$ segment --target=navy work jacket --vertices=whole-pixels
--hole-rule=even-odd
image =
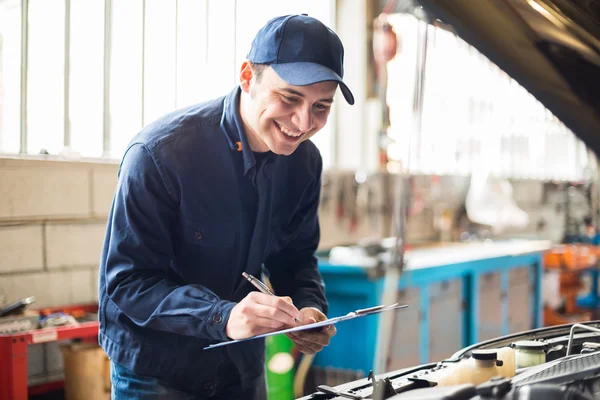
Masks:
[[[249,386],[264,374],[264,340],[255,340],[209,350],[202,349],[209,344],[226,340],[226,325],[233,306],[255,288],[242,277],[242,271],[260,277],[262,266],[266,269],[277,295],[290,296],[297,308],[315,307],[327,313],[324,287],[315,256],[319,240],[318,210],[322,164],[320,153],[312,142],[304,141],[290,157],[267,153],[258,164],[248,144],[239,113],[240,90],[239,86],[227,96],[171,113],[147,126],[132,140],[121,162],[117,186],[108,221],[99,274],[99,342],[113,361],[138,374],[155,377],[173,387],[207,396],[218,394],[224,386],[239,384]]]

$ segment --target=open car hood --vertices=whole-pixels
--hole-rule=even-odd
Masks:
[[[587,400],[600,398],[600,393],[597,389],[600,385],[600,320],[582,323],[547,327],[516,333],[474,344],[457,352],[449,358],[436,363],[425,364],[393,371],[348,382],[332,387],[325,385],[318,385],[315,392],[299,400],[342,400],[346,399],[401,400]],[[506,349],[523,340],[530,343],[534,341],[543,347],[545,356],[528,365],[521,366],[515,369],[515,375],[510,377],[495,377],[483,383],[471,384],[468,378],[463,383],[442,381],[451,374],[458,378],[456,367],[472,356],[473,351],[487,349]],[[509,352],[504,359],[510,363]]]
[[[413,8],[416,14],[425,15],[428,20],[438,19],[444,23],[452,26],[458,36],[476,48],[507,73],[534,96],[582,140],[596,155],[600,157],[600,0],[406,0],[400,3],[413,3],[423,8]]]

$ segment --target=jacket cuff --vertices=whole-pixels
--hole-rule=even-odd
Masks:
[[[226,341],[230,340],[226,334],[226,328],[231,311],[236,304],[233,302],[222,300],[215,303],[204,321],[206,328],[210,335],[210,337],[217,341]]]

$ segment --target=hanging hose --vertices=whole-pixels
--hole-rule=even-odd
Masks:
[[[304,396],[304,388],[307,376],[315,356],[313,355],[302,355],[301,360],[297,368],[294,380],[294,398],[298,398]]]

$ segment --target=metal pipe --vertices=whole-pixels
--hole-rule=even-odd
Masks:
[[[174,78],[175,83],[174,88],[174,103],[173,107],[174,109],[178,108],[179,102],[178,104],[179,86],[179,0],[175,0],[175,44],[174,48],[175,54],[174,61],[175,59]]]
[[[567,356],[571,355],[573,340],[574,333],[576,328],[580,328],[586,330],[598,333],[600,333],[600,329],[585,325],[579,324],[575,324],[571,327],[568,341],[567,350],[566,356]]]
[[[110,125],[110,77],[112,26],[112,0],[105,0],[104,19],[104,44],[103,85],[103,119],[102,123],[103,137],[103,155],[109,155],[111,150]]]
[[[71,19],[70,17],[71,11],[71,0],[64,0],[65,11],[64,52],[64,77],[63,86],[64,90],[63,97],[63,114],[64,132],[63,145],[66,149],[70,149],[71,145],[70,113],[70,34]]]
[[[145,75],[146,47],[146,0],[142,0],[142,45],[141,80],[141,125],[142,127],[146,124],[144,123],[145,117]]]
[[[29,0],[21,0],[21,59],[20,82],[20,86],[21,90],[20,95],[20,148],[19,152],[23,154],[27,153],[27,93],[28,81],[27,77],[28,73],[28,12]]]

